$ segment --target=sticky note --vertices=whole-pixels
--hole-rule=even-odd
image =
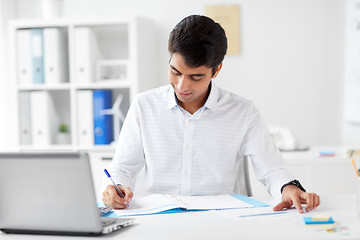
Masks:
[[[312,218],[313,221],[329,221],[330,217],[329,215],[323,215],[317,214],[319,215],[313,215]]]
[[[321,151],[317,153],[317,156],[320,157],[325,157],[336,156],[336,152],[334,151]]]
[[[318,224],[334,224],[334,219],[333,221],[332,217],[328,217],[328,219],[325,218],[327,217],[315,217],[313,220],[313,217],[304,217],[303,219],[305,224],[309,225]]]

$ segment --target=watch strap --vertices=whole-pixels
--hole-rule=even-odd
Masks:
[[[294,179],[295,180],[292,180],[289,182],[285,184],[281,187],[281,193],[282,193],[284,188],[289,185],[293,185],[297,187],[301,190],[305,192],[306,192],[306,191],[298,180]]]

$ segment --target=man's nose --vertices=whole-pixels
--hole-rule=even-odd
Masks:
[[[189,88],[189,83],[190,81],[188,80],[186,76],[182,76],[179,80],[177,85],[178,89],[180,92],[184,92],[188,90]]]

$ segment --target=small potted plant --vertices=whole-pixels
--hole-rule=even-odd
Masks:
[[[64,123],[61,123],[59,126],[58,130],[57,139],[57,143],[60,144],[70,144],[71,140],[70,139],[70,135],[68,125]]]

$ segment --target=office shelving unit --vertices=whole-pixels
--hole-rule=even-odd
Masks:
[[[9,30],[12,68],[11,70],[15,101],[16,126],[20,126],[14,132],[19,151],[56,150],[69,150],[108,151],[113,152],[115,144],[103,145],[93,145],[83,146],[79,144],[79,131],[77,94],[81,91],[86,90],[107,89],[112,90],[113,103],[119,94],[124,95],[121,107],[122,112],[126,114],[131,102],[136,94],[156,86],[154,59],[154,30],[151,20],[133,16],[125,19],[55,19],[51,20],[35,19],[26,20],[22,19],[14,20],[9,23]],[[17,38],[18,31],[35,28],[57,28],[65,32],[67,44],[67,51],[65,63],[68,71],[60,83],[49,83],[37,84],[22,84],[19,80],[19,62]],[[35,145],[31,143],[22,143],[20,137],[21,133],[20,121],[29,116],[21,116],[20,108],[24,108],[19,98],[22,93],[30,93],[34,91],[47,92],[53,101],[56,114],[56,123],[51,127],[58,128],[60,123],[65,123],[70,131],[70,143],[62,144],[56,141],[56,136],[51,136],[54,141],[44,145]],[[82,27],[90,28],[96,39],[94,46],[97,53],[95,57],[91,59],[90,81],[79,81],[79,67],[77,61],[79,52],[76,33],[77,29]],[[117,76],[107,76],[109,71],[116,72]]]
[[[14,151],[85,151],[89,153],[96,193],[99,193],[103,177],[103,170],[109,163],[113,156],[115,148],[115,143],[107,145],[90,145],[84,146],[79,143],[79,109],[77,96],[80,91],[103,89],[111,90],[113,104],[119,94],[123,94],[123,100],[120,108],[125,115],[136,94],[157,86],[155,71],[156,67],[155,42],[156,35],[152,21],[148,19],[133,16],[128,18],[106,19],[55,19],[51,20],[35,19],[26,20],[22,19],[14,20],[9,22],[9,41],[11,54],[9,58],[11,64],[10,74],[12,86],[9,86],[13,93],[10,102],[16,108],[12,110],[11,118],[15,121],[14,126],[19,126],[13,130],[16,140]],[[68,70],[63,79],[57,83],[47,83],[45,77],[45,84],[24,84],[20,81],[17,33],[22,30],[34,28],[60,28],[65,34],[67,43],[65,64]],[[21,116],[21,110],[30,111],[28,101],[23,104],[20,98],[23,94],[29,94],[33,92],[43,92],[50,96],[53,101],[53,108],[57,116],[54,121],[58,123],[52,127],[58,128],[59,123],[65,123],[70,131],[70,140],[68,144],[61,144],[55,140],[49,144],[42,145],[26,144],[21,142],[20,122],[30,116]],[[91,29],[96,39],[94,47],[98,49],[98,56],[92,59],[90,77],[93,81],[79,81],[78,74],[79,69],[77,62],[77,52],[76,33],[77,29],[84,27]],[[115,71],[117,76],[107,76],[109,71]]]

